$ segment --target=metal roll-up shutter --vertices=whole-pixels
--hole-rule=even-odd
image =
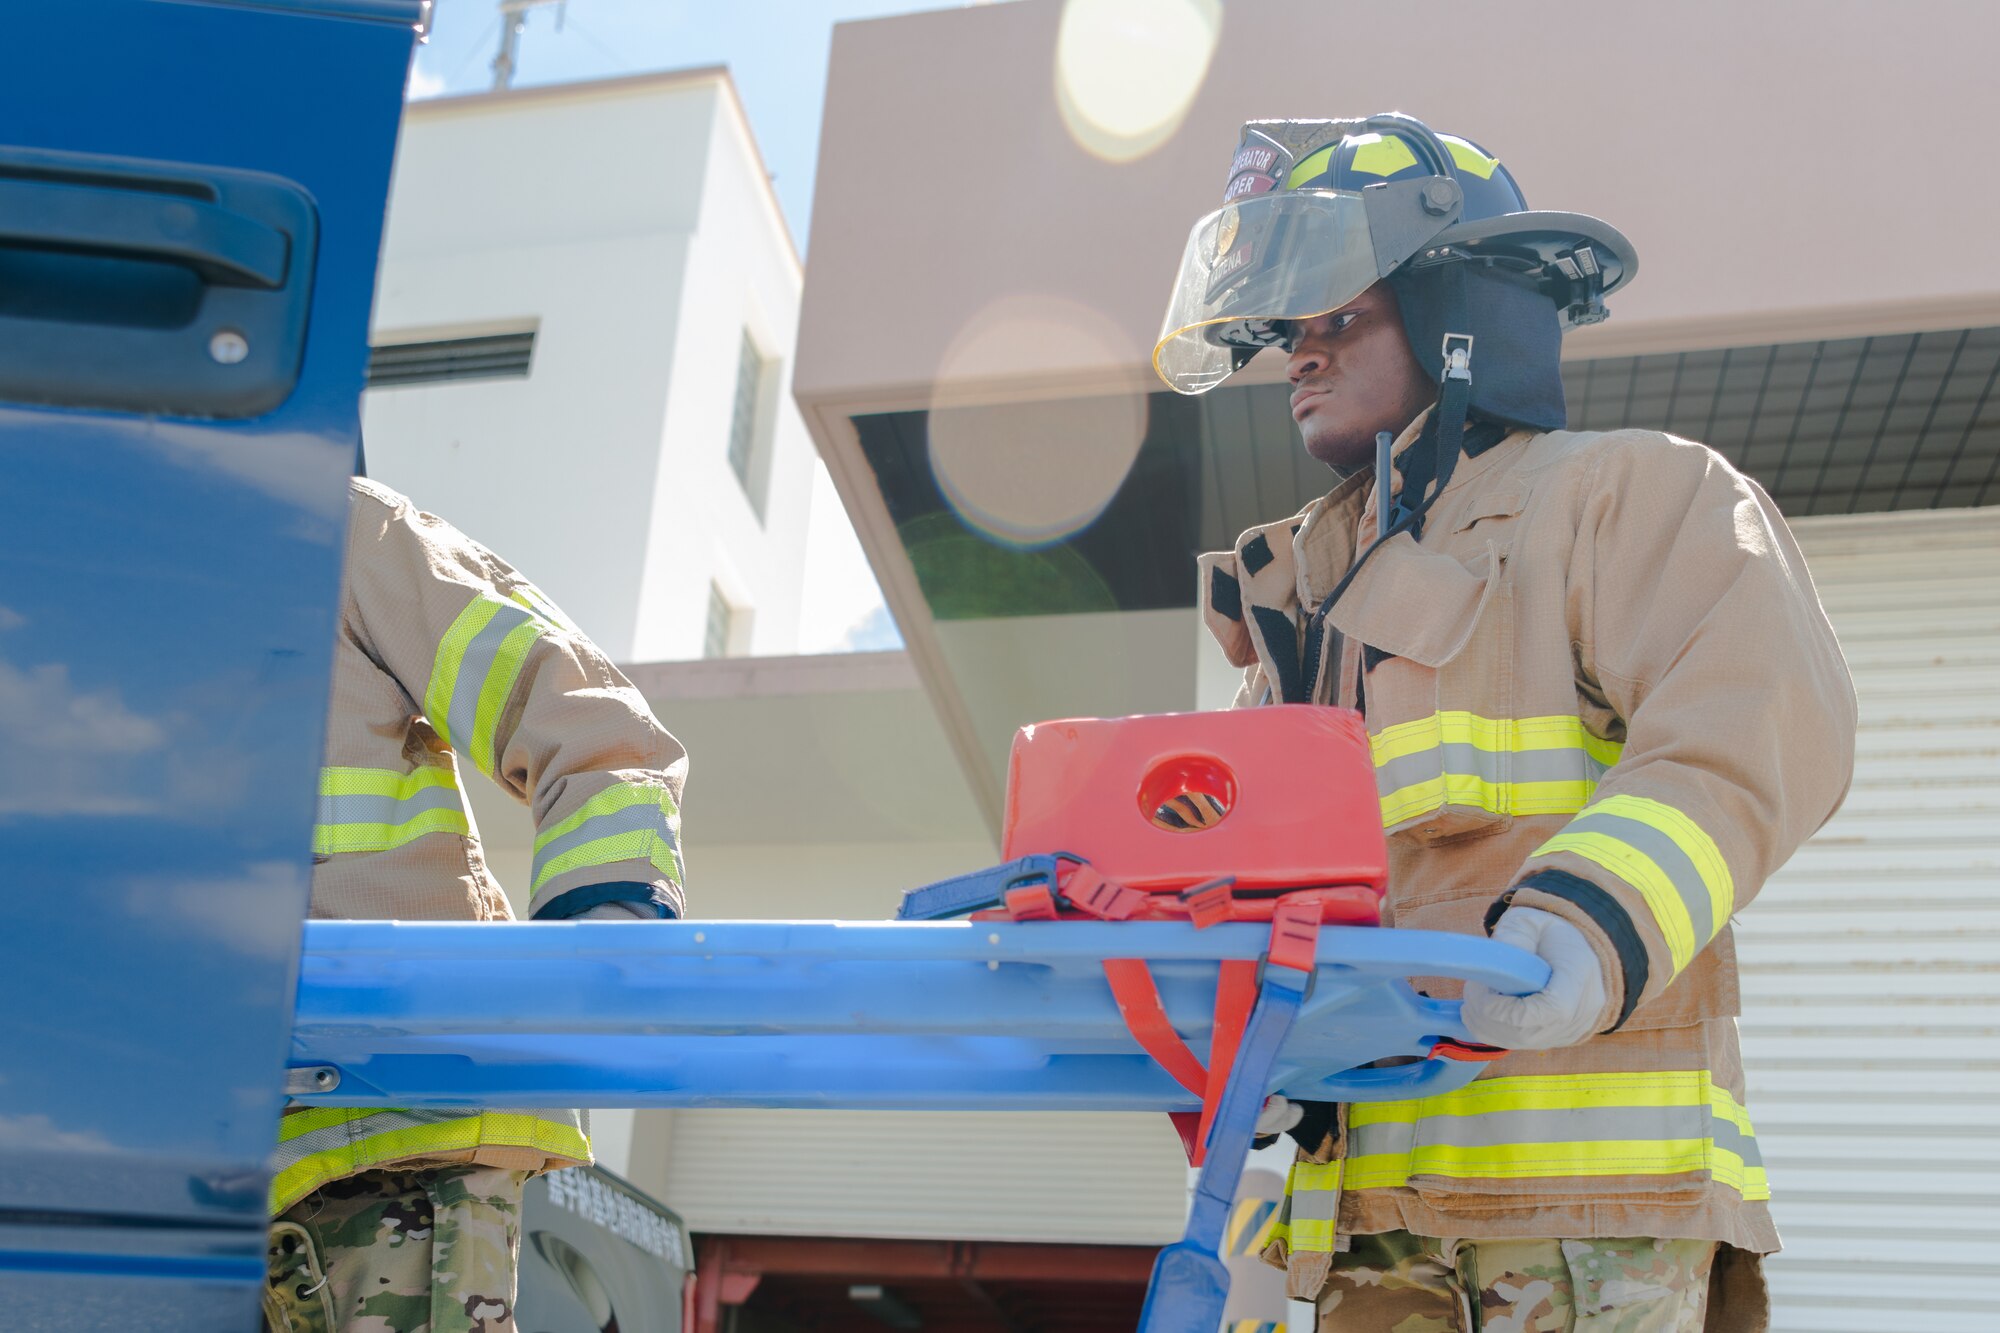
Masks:
[[[1187,1172],[1180,1142],[1165,1115],[1043,1112],[877,1112],[703,1109],[674,1112],[663,1196],[695,1232],[1161,1245],[1178,1237],[1184,1220]]]
[[[1801,519],[1794,527],[1855,678],[1861,715],[1854,782],[1842,811],[1772,880],[1738,922],[1748,1091],[1786,1249],[1768,1264],[1778,1333],[1872,1333],[2000,1326],[1992,1293],[2000,1247],[2000,813],[2000,508]]]

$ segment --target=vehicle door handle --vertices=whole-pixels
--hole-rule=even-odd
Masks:
[[[290,256],[286,235],[240,212],[208,201],[129,187],[0,178],[0,245],[180,263],[197,270],[208,283],[273,290],[283,286]]]

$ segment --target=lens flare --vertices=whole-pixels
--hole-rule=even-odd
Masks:
[[[965,405],[934,401],[928,414],[927,453],[933,476],[946,500],[966,524],[997,543],[1025,550],[1055,545],[1090,526],[1116,496],[1139,453],[1147,431],[1148,399],[1144,393]],[[945,352],[937,382],[946,388],[992,377],[1000,367],[1022,367],[1025,357],[1051,369],[1119,363],[1130,358],[1129,340],[1096,311],[1059,297],[1015,296],[983,311]]]
[[[1066,127],[1080,147],[1107,161],[1128,162],[1151,152],[1176,132],[1205,79],[1222,27],[1222,0],[1066,0],[1059,25],[1055,65],[1055,98]]]

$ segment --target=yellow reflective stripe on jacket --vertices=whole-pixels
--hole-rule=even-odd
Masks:
[[[1733,878],[1715,841],[1683,812],[1658,801],[1632,795],[1614,795],[1586,806],[1562,831],[1535,850],[1533,857],[1566,850],[1614,873],[1640,893],[1666,941],[1674,971],[1677,975],[1722,928],[1734,906]]]
[[[519,605],[537,614],[557,627],[573,634],[582,633],[535,584],[523,581],[509,593],[509,598]]]
[[[1344,1183],[1349,1189],[1405,1186],[1414,1177],[1510,1179],[1704,1173],[1753,1201],[1769,1198],[1768,1184],[1747,1112],[1704,1071],[1489,1077],[1450,1093],[1428,1098],[1354,1104],[1349,1108]]]
[[[1506,815],[1569,814],[1584,808],[1604,772],[1618,761],[1623,745],[1591,735],[1577,716],[1563,715],[1510,719],[1485,717],[1465,711],[1445,711],[1385,728],[1369,737],[1385,828],[1451,804]]]
[[[576,869],[628,861],[645,861],[678,884],[681,880],[676,831],[678,812],[670,790],[662,785],[619,783],[593,795],[569,816],[540,833],[535,842],[531,894],[538,892],[549,880]]]
[[[314,854],[329,855],[351,852],[377,852],[399,847],[431,833],[468,834],[469,827],[453,773],[442,767],[424,766],[411,770],[327,766],[321,769],[313,844]]]
[[[569,1112],[532,1109],[467,1113],[460,1109],[313,1108],[281,1118],[269,1207],[274,1217],[320,1186],[356,1173],[400,1161],[469,1151],[482,1147],[515,1147],[584,1163],[590,1160],[590,1143]]]
[[[480,596],[462,610],[439,643],[424,698],[425,716],[446,742],[466,756],[480,771],[493,775],[497,727],[532,646],[553,624],[534,610],[490,596]]]
[[[1344,1162],[1338,1159],[1324,1164],[1295,1160],[1288,1174],[1282,1221],[1274,1227],[1272,1239],[1284,1239],[1292,1252],[1332,1253],[1334,1249],[1340,1192],[1342,1187]]]

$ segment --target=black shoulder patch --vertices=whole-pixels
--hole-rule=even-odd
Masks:
[[[1250,609],[1267,650],[1267,660],[1276,676],[1280,702],[1288,703],[1309,702],[1305,693],[1310,684],[1302,680],[1298,631],[1292,617],[1284,612],[1273,608],[1258,606],[1253,603]]]
[[[1240,583],[1233,575],[1227,573],[1219,566],[1212,566],[1211,570],[1210,603],[1217,611],[1231,620],[1240,622],[1242,618],[1242,609]]]
[[[1274,558],[1265,534],[1260,534],[1241,549],[1240,556],[1247,574],[1254,576],[1271,563]]]

